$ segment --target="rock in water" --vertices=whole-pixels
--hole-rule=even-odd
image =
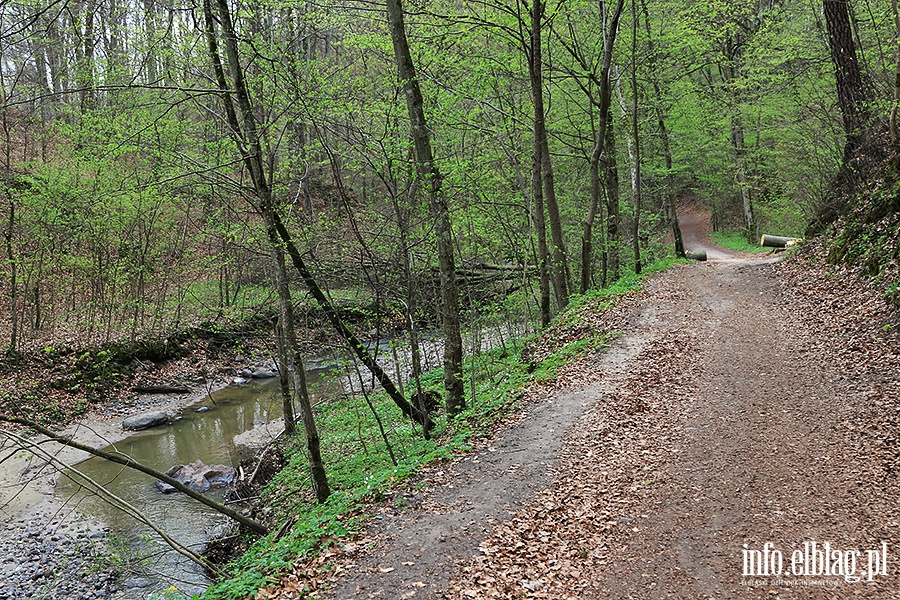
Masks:
[[[127,430],[140,430],[156,426],[167,424],[171,416],[166,411],[154,411],[129,417],[123,420],[123,428]]]
[[[252,378],[257,379],[266,379],[273,378],[277,375],[270,369],[264,368],[257,368],[252,373]]]
[[[234,480],[236,473],[234,468],[223,465],[206,465],[199,460],[190,464],[173,466],[165,474],[193,490],[202,493],[214,487],[225,487],[231,484]],[[161,481],[157,481],[156,486],[159,491],[166,494],[176,491],[174,487]]]

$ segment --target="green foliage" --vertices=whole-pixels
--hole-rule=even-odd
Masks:
[[[421,465],[451,457],[454,453],[467,450],[472,439],[487,434],[491,426],[506,414],[532,379],[519,357],[519,344],[497,349],[466,359],[463,377],[476,396],[467,409],[450,423],[438,422],[434,441],[424,441],[420,430],[409,421],[398,416],[396,408],[383,394],[374,394],[371,399],[390,436],[399,464],[393,465],[378,432],[374,418],[359,398],[344,398],[320,406],[317,418],[329,480],[334,491],[325,504],[317,505],[309,492],[311,484],[302,439],[295,438],[290,463],[267,488],[262,501],[277,511],[276,522],[296,520],[285,535],[275,540],[274,534],[257,540],[246,554],[231,567],[232,577],[211,587],[204,597],[235,599],[254,594],[266,582],[269,575],[285,572],[294,561],[317,552],[324,542],[357,529],[365,516],[359,512],[366,501],[379,498],[416,471]],[[435,390],[443,376],[438,369],[422,376],[422,385]]]
[[[771,250],[761,246],[757,243],[748,242],[743,233],[737,232],[713,232],[710,236],[713,242],[725,248],[740,252],[751,253],[763,253]]]
[[[887,285],[884,294],[885,298],[896,308],[900,308],[900,282],[894,281]],[[885,326],[889,330],[891,326],[887,325]]]

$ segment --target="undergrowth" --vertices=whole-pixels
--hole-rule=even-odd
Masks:
[[[261,498],[275,532],[255,541],[244,554],[226,569],[230,577],[207,589],[204,599],[235,600],[254,596],[261,587],[273,582],[299,560],[312,557],[332,541],[360,528],[367,517],[364,511],[365,503],[379,500],[424,465],[469,450],[474,440],[490,435],[499,423],[516,408],[530,384],[554,379],[560,367],[581,356],[600,350],[611,336],[594,328],[592,318],[615,304],[624,295],[639,288],[646,276],[670,267],[678,261],[666,259],[646,268],[643,275],[628,275],[604,289],[573,297],[569,306],[542,335],[531,339],[516,340],[466,359],[463,374],[470,403],[465,411],[452,419],[439,418],[431,441],[424,440],[418,427],[401,417],[398,410],[383,393],[370,394],[368,399],[374,411],[360,398],[342,398],[317,407],[317,420],[329,482],[333,491],[325,504],[315,504],[302,438],[293,439],[289,464],[269,485]],[[440,393],[443,373],[436,369],[421,377],[422,388]],[[385,430],[397,463],[393,464],[377,420]]]

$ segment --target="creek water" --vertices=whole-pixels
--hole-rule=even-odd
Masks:
[[[209,465],[222,464],[236,467],[243,457],[232,441],[235,436],[277,418],[281,413],[280,389],[277,378],[230,386],[185,409],[180,418],[168,426],[139,432],[108,448],[125,454],[157,470],[164,471],[174,465],[187,464],[199,459]],[[190,594],[200,592],[211,583],[198,566],[176,553],[147,527],[89,493],[67,478],[61,478],[58,492],[80,511],[99,518],[110,527],[115,542],[143,560],[127,565],[122,590],[113,597],[124,600],[143,599],[173,587]],[[74,467],[134,506],[183,544],[197,551],[226,524],[227,518],[180,493],[164,495],[155,488],[155,480],[145,474],[93,457]],[[342,390],[340,381],[312,371],[309,375],[311,387],[320,396],[331,395]],[[223,492],[210,491],[211,495],[221,501]]]

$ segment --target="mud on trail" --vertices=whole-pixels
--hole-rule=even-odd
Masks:
[[[681,267],[657,276],[607,316],[620,334],[600,356],[574,367],[559,383],[569,385],[531,403],[517,421],[471,454],[425,473],[426,489],[398,495],[355,540],[330,550],[318,563],[331,563],[330,582],[313,596],[325,598],[862,598],[900,598],[900,493],[897,484],[897,441],[900,437],[900,343],[863,296],[842,297],[829,282],[800,265],[781,265],[771,258],[753,259],[712,247],[727,258]],[[746,549],[775,569],[780,551],[782,575],[744,576]],[[826,576],[805,551],[814,540],[818,551],[828,541],[833,554]]]

